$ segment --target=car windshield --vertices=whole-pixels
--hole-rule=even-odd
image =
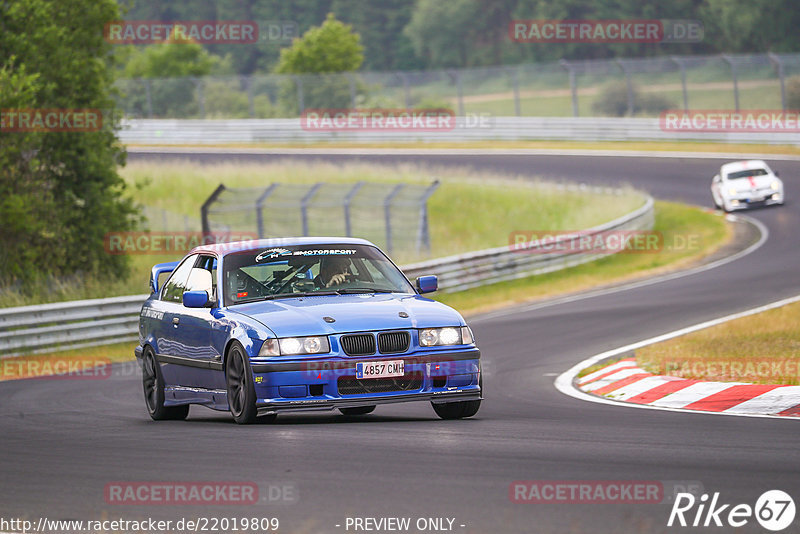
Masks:
[[[414,293],[414,289],[400,271],[375,247],[363,245],[338,244],[334,245],[309,245],[266,248],[230,254],[223,261],[224,302],[227,306],[260,300],[286,298],[310,295],[385,292]]]
[[[763,176],[769,174],[766,170],[762,168],[755,168],[742,171],[734,172],[728,174],[728,179],[737,179],[753,177],[758,176]]]

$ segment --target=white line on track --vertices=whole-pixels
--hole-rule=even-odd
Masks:
[[[453,155],[486,156],[514,156],[537,155],[603,157],[619,157],[677,159],[760,159],[776,161],[800,161],[800,156],[777,154],[750,154],[710,152],[648,151],[572,149],[546,149],[524,148],[517,149],[439,148],[310,148],[263,148],[207,147],[134,146],[126,148],[129,153],[180,154],[203,154],[304,155]]]
[[[614,349],[595,355],[575,365],[557,377],[554,383],[555,387],[561,392],[576,399],[592,402],[632,408],[707,414],[784,419],[794,419],[790,417],[734,411],[717,412],[694,410],[685,410],[675,407],[628,403],[588,394],[576,388],[573,384],[575,378],[580,371],[604,360],[622,354],[653,344],[724,323],[733,320],[777,308],[800,301],[800,294],[788,298],[737,313],[710,320]]]

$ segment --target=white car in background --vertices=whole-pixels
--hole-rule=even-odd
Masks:
[[[784,184],[763,160],[748,160],[729,163],[722,165],[719,173],[712,179],[711,191],[715,207],[722,209],[727,212],[752,207],[784,203]]]

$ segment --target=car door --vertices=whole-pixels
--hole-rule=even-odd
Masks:
[[[188,257],[174,270],[162,289],[159,301],[159,309],[164,313],[157,336],[158,342],[158,349],[157,358],[162,365],[163,376],[167,385],[184,385],[188,379],[186,375],[187,368],[183,363],[189,352],[184,334],[185,330],[179,328],[184,309],[182,302],[182,297],[191,271],[199,256],[195,254]]]
[[[216,273],[217,259],[211,255],[200,255],[189,275],[185,291],[207,291],[211,305],[203,308],[190,308],[182,306],[181,314],[177,325],[187,366],[192,368],[190,372],[182,373],[186,381],[182,385],[207,389],[218,389],[220,384],[225,383],[219,379],[222,375],[222,351],[225,347],[219,347],[212,343],[212,330],[219,324],[213,314],[213,308],[216,308]]]

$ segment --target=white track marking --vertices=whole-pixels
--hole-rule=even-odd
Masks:
[[[610,372],[629,367],[636,367],[636,362],[633,360],[623,360],[582,377],[578,380],[578,384],[582,386]]]
[[[582,390],[587,391],[594,391],[600,389],[613,383],[637,374],[645,373],[646,372],[638,368],[630,368],[621,370],[608,376],[595,381],[587,385],[581,387]]]
[[[675,408],[622,402],[590,394],[580,390],[574,384],[575,377],[584,369],[605,360],[649,345],[733,320],[777,308],[800,301],[799,295],[768,304],[687,327],[604,352],[593,356],[575,365],[557,377],[554,384],[559,391],[574,398],[590,402],[637,409],[645,409],[705,414],[769,418],[788,420],[794,418],[767,414],[745,413],[738,413],[730,411],[715,412],[698,410],[686,410]]]
[[[651,390],[664,384],[671,382],[671,379],[660,376],[650,376],[637,381],[617,389],[610,393],[608,395],[616,400],[626,400]]]
[[[800,386],[783,386],[767,392],[729,408],[724,412],[734,414],[771,413],[779,413],[800,404]]]
[[[693,403],[730,388],[738,384],[734,383],[714,382],[698,382],[668,395],[651,403],[652,406],[657,406],[675,408],[682,408]]]

